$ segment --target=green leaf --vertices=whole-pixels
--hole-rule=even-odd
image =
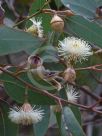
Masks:
[[[74,136],[85,136],[85,135],[80,125],[75,117],[73,113],[69,107],[64,107],[63,112],[65,121],[67,126],[69,130],[72,134]]]
[[[79,16],[75,16],[65,19],[67,20],[66,25],[66,33],[75,35],[76,36],[80,37],[89,42],[92,44],[96,44],[98,46],[102,47],[102,42],[101,38],[102,32],[102,28],[96,24],[88,21],[88,20],[85,19]]]
[[[74,106],[75,105],[70,105],[70,107],[72,111],[73,112],[75,117],[81,126],[82,122],[81,117],[81,113],[78,107]]]
[[[1,27],[0,25],[0,55],[10,54],[13,53],[28,49],[29,48],[33,47],[33,49],[37,49],[42,43],[42,41],[36,37],[34,37],[31,35],[27,33],[20,30],[10,28],[2,25]]]
[[[44,116],[41,122],[38,123],[34,125],[34,128],[35,136],[45,136],[46,132],[48,128],[50,115],[50,107],[46,106],[41,106],[41,109],[44,110]]]
[[[94,91],[96,88],[98,84],[98,82],[96,82],[95,77],[94,79],[93,75],[98,79],[100,79],[101,75],[101,73],[99,72],[94,71],[86,70],[83,71],[82,69],[81,71],[77,71],[76,73],[77,75],[76,84],[77,82],[80,86],[84,85],[89,86],[92,91]],[[88,63],[84,62],[82,64],[78,64],[76,67],[78,68],[92,66],[97,64],[101,64],[102,62],[102,55],[95,55],[91,56],[87,62]]]
[[[65,125],[62,114],[61,112],[57,112],[55,113],[57,122],[59,129],[60,135],[63,136],[67,136],[68,135],[66,129],[65,130]]]
[[[76,13],[76,14],[81,15],[84,17],[84,16],[87,17],[92,17],[94,14],[95,16],[96,8],[97,5],[95,1],[97,0],[77,0],[79,1],[73,0],[62,0],[62,2],[67,8],[69,4],[70,9]]]
[[[41,18],[42,20],[42,25],[45,33],[48,33],[51,29],[50,25],[51,17],[50,15],[41,13],[42,14],[40,14],[36,17],[34,18]],[[29,14],[31,15],[38,11],[44,4],[46,1],[47,0],[38,0],[34,1],[34,2],[31,7],[30,10]],[[49,5],[47,5],[46,8],[49,8]]]
[[[70,9],[77,15],[79,15],[87,19],[92,20],[96,17],[96,8],[102,5],[102,1],[100,0],[77,0],[79,1],[73,0],[61,0],[63,4],[64,4],[67,8],[69,4]],[[100,23],[98,20],[94,20],[96,23],[101,24],[102,27],[102,20]]]
[[[0,75],[0,79],[4,82],[4,86],[7,93],[11,98],[19,103],[23,103],[24,101],[25,85],[16,79],[4,73]],[[54,100],[49,98],[50,97],[44,96],[36,92],[33,92],[32,89],[28,89],[28,91],[29,97],[28,97],[30,102],[33,104],[34,103],[40,105],[53,104],[55,103]],[[29,79],[27,75],[27,73],[24,73],[20,75],[20,78],[25,81],[29,83],[34,86]],[[47,82],[44,82],[44,85],[48,87],[52,87],[51,86],[50,84],[47,84]],[[41,84],[43,81],[37,81]],[[52,92],[55,90],[50,91]]]
[[[55,2],[57,6],[58,10],[62,5],[61,0],[55,0]]]
[[[18,129],[17,125],[16,125],[9,120],[8,118],[9,106],[5,103],[1,101],[0,102],[0,136],[8,136],[8,135],[12,136],[16,136],[17,134]]]
[[[34,132],[33,125],[19,125],[18,134],[17,136],[35,136]]]

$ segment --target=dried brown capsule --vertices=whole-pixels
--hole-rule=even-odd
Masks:
[[[36,68],[40,66],[42,66],[43,61],[42,60],[38,55],[33,55],[28,58],[28,63],[30,66],[30,68]]]
[[[64,27],[64,23],[63,19],[58,16],[59,15],[54,15],[54,16],[51,21],[50,24],[51,22],[51,28],[52,26],[53,30],[60,32],[62,32]]]
[[[100,7],[96,8],[96,14],[100,17],[102,17],[102,6],[98,6]]]

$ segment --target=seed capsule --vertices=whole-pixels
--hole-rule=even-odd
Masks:
[[[62,32],[64,27],[64,23],[63,19],[58,16],[59,15],[54,15],[54,16],[51,21],[50,24],[51,22],[51,26],[53,30],[60,32]]]
[[[96,10],[96,14],[100,17],[102,17],[102,6],[99,6]]]
[[[42,66],[43,61],[42,60],[38,55],[31,55],[33,56],[29,56],[28,61],[29,66],[30,64],[30,68],[36,68],[40,66]]]

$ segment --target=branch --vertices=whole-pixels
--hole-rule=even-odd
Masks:
[[[96,81],[100,84],[102,84],[102,81],[98,79],[95,75],[91,73],[91,74]]]
[[[41,13],[50,14],[52,15],[57,14],[60,16],[73,16],[74,14],[71,10],[59,11],[54,10],[50,9],[43,9],[45,6],[49,4],[50,0],[49,0],[46,2],[45,3],[40,9],[40,10],[30,16],[27,17],[13,26],[14,27],[15,27],[24,22],[37,15]]]
[[[98,101],[102,98],[96,95],[97,94],[92,93],[87,89],[83,87],[81,87],[78,85],[67,81],[67,83],[68,83],[79,89],[90,96],[97,101]]]
[[[0,67],[0,70],[11,76],[19,81],[29,88],[34,92],[36,92],[45,96],[47,96],[52,99],[56,102],[56,101],[61,103],[61,105],[66,105],[70,104],[86,109],[88,111],[93,111],[99,114],[102,114],[102,112],[97,110],[93,108],[90,107],[92,106],[86,106],[76,103],[65,100],[57,96],[52,94],[45,90],[41,90],[35,87],[27,82],[16,76],[11,72]]]
[[[56,14],[60,16],[69,16],[67,17],[72,16],[75,14],[70,10],[58,11],[50,9],[42,9],[42,13],[51,14],[52,15]]]
[[[96,65],[83,68],[78,68],[74,69],[77,71],[84,70],[92,70],[98,72],[102,72],[102,69],[96,67],[101,67],[102,65],[102,64],[98,64]]]
[[[48,1],[44,3],[44,4],[40,9],[40,10],[30,16],[29,16],[23,20],[15,24],[13,27],[15,27],[26,21],[35,16],[41,13],[43,8],[47,5],[49,4],[50,0],[48,0]]]
[[[102,53],[102,49],[98,49],[95,53],[94,51],[94,54],[101,54]]]

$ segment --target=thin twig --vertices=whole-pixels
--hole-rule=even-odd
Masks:
[[[47,5],[49,4],[50,0],[48,0],[48,1],[44,3],[44,4],[40,9],[40,10],[30,16],[27,17],[14,25],[13,27],[15,27],[26,21],[35,16],[41,13],[43,8]]]
[[[66,105],[70,104],[86,109],[88,111],[93,111],[99,114],[102,114],[102,112],[92,108],[89,107],[91,106],[87,106],[72,102],[65,100],[57,96],[52,94],[45,90],[41,90],[37,88],[25,81],[18,77],[17,77],[11,72],[0,67],[0,70],[4,72],[9,75],[18,80],[26,86],[28,86],[28,88],[29,88],[34,92],[36,92],[45,96],[49,96],[48,97],[53,99],[54,100],[56,101],[54,102],[58,101],[56,102],[60,101],[62,105]]]
[[[100,49],[95,52],[94,53],[94,54],[98,54],[102,53],[102,49]]]
[[[40,10],[30,16],[27,17],[14,25],[13,27],[15,27],[24,22],[37,15],[41,13],[54,14],[58,14],[60,16],[73,16],[74,14],[71,10],[59,11],[54,10],[50,9],[44,9],[45,6],[49,4],[50,0],[48,0],[48,1],[44,3],[44,4],[40,9]]]
[[[60,16],[69,16],[67,17],[72,16],[75,14],[70,10],[58,11],[50,9],[42,9],[42,13],[52,14],[50,15],[56,14]]]
[[[98,101],[102,98],[100,97],[95,94],[91,92],[87,89],[83,87],[81,87],[78,85],[67,81],[68,83],[79,89],[87,94],[97,101]]]
[[[98,79],[95,75],[91,73],[91,74],[96,81],[100,84],[102,84],[102,81]]]
[[[98,72],[102,72],[102,67],[101,69],[97,67],[101,67],[102,65],[102,64],[97,64],[97,65],[86,67],[82,68],[78,68],[74,69],[77,71],[84,70],[92,70]]]

